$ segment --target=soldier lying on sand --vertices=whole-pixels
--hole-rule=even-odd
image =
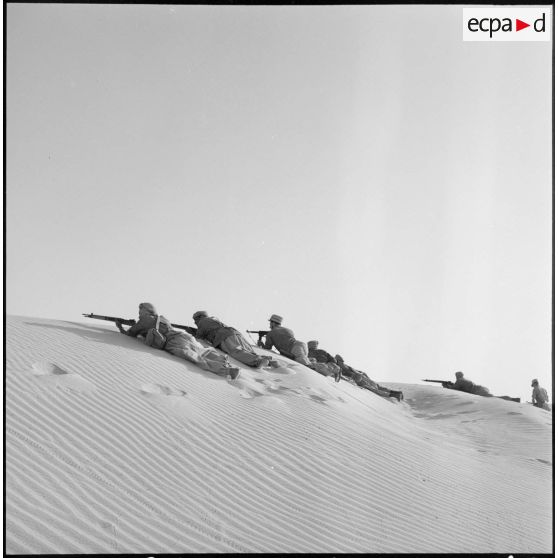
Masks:
[[[423,380],[428,381],[441,383],[444,388],[452,389],[485,397],[494,397],[486,387],[475,384],[471,381],[465,378],[463,372],[459,371],[455,373],[456,378],[455,382],[439,380]],[[508,396],[495,396],[499,398],[515,402],[520,402],[520,398],[516,398]]]
[[[343,377],[351,379],[357,385],[374,393],[383,397],[393,397],[401,401],[404,397],[401,391],[392,390],[378,384],[369,378],[366,373],[365,373],[345,364],[344,360],[340,355],[336,355],[335,359],[340,368]]]
[[[339,382],[341,377],[341,370],[334,357],[330,355],[327,351],[318,348],[319,341],[315,340],[312,340],[307,342],[308,350],[308,356],[312,364],[312,368],[316,371],[325,376],[334,376],[335,382]]]
[[[490,397],[491,395],[488,389],[482,386],[474,384],[472,381],[465,378],[463,372],[459,371],[455,372],[456,380],[455,382],[447,382],[444,387],[477,395]]]
[[[252,367],[259,368],[269,365],[272,360],[270,356],[261,356],[257,354],[249,343],[242,335],[239,331],[232,327],[227,326],[215,317],[209,317],[206,311],[198,311],[193,314],[193,319],[197,327],[196,338],[205,340],[246,365]]]
[[[240,372],[239,368],[232,367],[227,356],[212,348],[207,348],[202,345],[190,334],[185,331],[176,330],[171,326],[171,322],[163,316],[159,315],[155,307],[149,303],[140,303],[139,308],[139,320],[126,331],[120,322],[115,322],[120,332],[131,337],[141,335],[145,337],[152,335],[155,328],[162,336],[162,342],[160,348],[174,355],[185,359],[198,365],[203,369],[221,376],[230,376],[233,380],[237,378]]]

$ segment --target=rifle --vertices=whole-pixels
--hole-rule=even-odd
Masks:
[[[116,317],[98,315],[90,313],[91,314],[81,314],[85,317],[89,318],[102,320],[109,321],[116,323],[117,321],[124,325],[133,326],[137,321],[133,319],[124,319]],[[173,323],[170,325],[174,328],[183,330],[195,336],[197,328],[192,327]]]
[[[250,330],[246,330],[247,333],[253,333],[258,335],[258,344],[263,344],[262,339],[265,336],[269,333],[269,330],[266,331],[262,330],[254,331]]]
[[[443,387],[447,387],[453,383],[450,381],[441,380],[423,379],[422,381],[442,384]]]
[[[516,398],[508,396],[497,396],[495,397],[510,401],[519,403],[521,402],[520,398]]]

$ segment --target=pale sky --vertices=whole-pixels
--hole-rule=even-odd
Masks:
[[[203,309],[240,330],[267,329],[270,314],[280,314],[299,340],[319,339],[320,346],[380,381],[419,383],[422,378],[453,379],[456,370],[497,394],[529,399],[534,376],[551,390],[552,186],[552,42],[463,42],[462,6],[406,5],[334,6],[196,6],[8,4],[6,19],[6,313],[79,322],[83,312],[135,318],[139,302],[150,301],[173,322],[193,325],[192,312]]]

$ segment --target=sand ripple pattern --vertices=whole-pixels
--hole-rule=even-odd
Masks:
[[[6,553],[15,554],[271,552],[388,553],[485,552],[530,553],[552,552],[552,416],[528,405],[445,392],[432,386],[398,386],[407,394],[404,403],[383,399],[345,382],[338,384],[294,363],[286,363],[282,368],[257,371],[244,368],[236,383],[219,378],[162,351],[155,351],[104,326],[8,316],[6,358]]]

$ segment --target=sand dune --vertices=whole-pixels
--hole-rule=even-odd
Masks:
[[[391,384],[405,393],[405,401],[386,400],[347,382],[337,383],[295,363],[281,359],[282,368],[258,371],[242,367],[240,378],[233,383],[118,333],[110,326],[8,316],[6,335],[6,515],[5,546],[8,554],[52,553],[337,552],[401,553],[470,552],[543,553],[552,552],[552,414],[527,404],[480,397],[427,385]]]

